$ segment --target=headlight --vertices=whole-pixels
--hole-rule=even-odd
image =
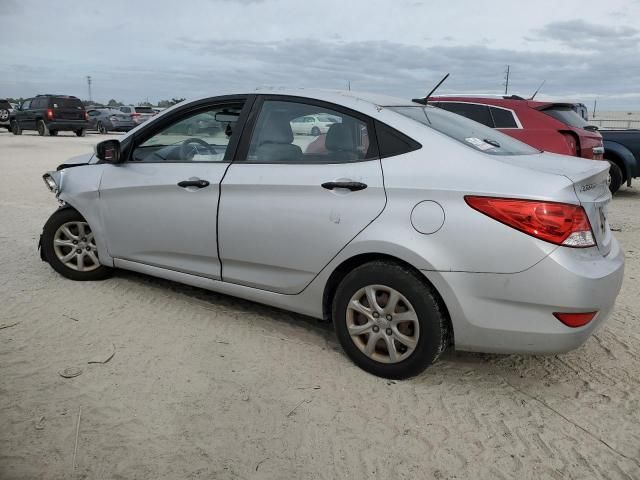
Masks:
[[[58,186],[55,181],[51,175],[47,173],[47,174],[43,175],[43,180],[45,184],[49,189],[51,192],[56,193],[58,192]]]

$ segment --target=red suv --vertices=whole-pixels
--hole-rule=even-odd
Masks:
[[[429,104],[459,114],[505,133],[534,147],[545,151],[597,160],[602,160],[604,151],[602,137],[595,127],[588,124],[574,109],[574,104],[526,100],[518,96],[499,97],[436,96],[429,99]]]

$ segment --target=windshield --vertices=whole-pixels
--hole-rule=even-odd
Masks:
[[[542,112],[567,125],[577,128],[583,128],[589,124],[586,120],[569,106],[556,106],[558,105],[542,110]]]
[[[154,113],[154,110],[150,107],[143,107],[137,106],[139,107],[135,107],[136,112],[139,113]]]
[[[423,124],[460,142],[469,147],[487,154],[496,155],[527,155],[540,153],[540,151],[507,135],[459,115],[431,106],[410,106],[406,107],[388,107],[392,110]]]

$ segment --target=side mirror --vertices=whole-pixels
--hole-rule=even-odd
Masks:
[[[103,162],[116,164],[120,162],[121,154],[121,147],[120,142],[116,139],[111,139],[109,140],[105,140],[97,144],[95,148],[95,152],[98,159]]]

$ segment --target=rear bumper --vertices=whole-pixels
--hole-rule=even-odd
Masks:
[[[47,123],[49,130],[68,131],[72,131],[82,129],[86,129],[90,127],[88,121],[76,120],[64,120],[60,119],[58,120],[54,120]]]
[[[533,267],[520,273],[510,274],[494,274],[451,272],[423,272],[441,294],[449,310],[453,324],[456,349],[474,351],[502,353],[561,353],[577,348],[609,317],[622,284],[624,269],[624,254],[614,238],[611,250],[604,258],[595,247],[583,250],[560,247]],[[597,316],[587,325],[577,328],[567,327],[554,317],[552,312],[584,312],[598,311]]]

